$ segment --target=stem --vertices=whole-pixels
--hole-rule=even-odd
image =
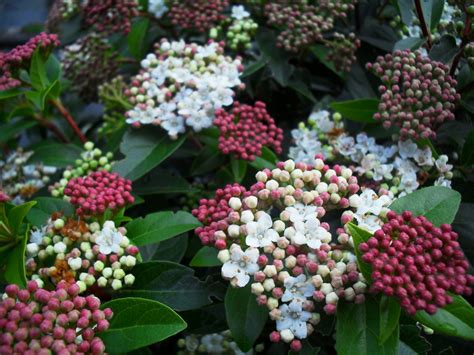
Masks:
[[[55,124],[47,120],[39,115],[33,115],[34,119],[40,123],[40,124],[48,129],[62,142],[66,144],[70,143],[69,141],[66,137],[59,129]]]
[[[420,26],[422,30],[423,35],[427,40],[427,49],[430,50],[432,46],[431,37],[430,32],[428,28],[424,18],[423,11],[420,0],[415,0],[415,4],[417,16],[420,23]]]
[[[470,15],[466,13],[466,17],[464,30],[462,35],[462,39],[460,47],[460,50],[453,60],[453,62],[450,69],[450,75],[453,76],[455,75],[455,72],[458,65],[462,56],[465,47],[469,42],[468,38],[470,33],[471,27],[471,19]]]
[[[86,143],[87,142],[87,138],[85,136],[81,131],[68,111],[64,106],[60,100],[61,99],[54,99],[50,101],[58,110],[60,113],[67,121],[71,127],[82,143]]]

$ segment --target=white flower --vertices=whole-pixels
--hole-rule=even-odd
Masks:
[[[257,263],[259,255],[258,249],[254,248],[249,248],[244,252],[238,244],[232,244],[230,251],[230,259],[222,267],[221,273],[224,278],[229,279],[235,279],[237,287],[244,287],[250,280],[250,276],[260,269]]]
[[[257,221],[253,221],[246,224],[247,234],[246,240],[246,244],[251,247],[264,247],[270,245],[278,240],[279,234],[272,228],[273,224],[272,219],[270,215],[264,212],[262,212]]]
[[[33,243],[40,245],[42,241],[44,236],[45,236],[47,230],[47,226],[44,226],[40,228],[42,229],[36,228],[32,229],[30,232],[30,242]]]
[[[161,126],[167,131],[169,136],[172,137],[177,137],[178,133],[184,133],[185,129],[184,123],[184,119],[182,116],[178,116],[172,113],[170,113],[163,117],[162,118],[163,122],[162,120]]]
[[[321,111],[312,112],[308,119],[309,122],[313,123],[318,130],[325,133],[332,131],[334,129],[335,125],[334,121],[330,118],[330,114],[328,111],[324,110],[319,110]]]
[[[237,20],[241,20],[250,16],[250,13],[245,10],[244,6],[240,5],[236,6],[232,6],[232,10],[231,17]]]
[[[350,156],[356,152],[355,142],[353,137],[349,136],[342,135],[337,138],[337,139],[335,143],[335,146],[341,155],[346,156]]]
[[[67,246],[62,242],[59,242],[54,245],[54,249],[53,249],[56,254],[60,254],[65,252],[67,250]]]
[[[120,249],[120,244],[122,240],[123,236],[115,227],[114,221],[106,221],[100,233],[94,242],[99,246],[100,253],[107,255],[113,253],[118,253]]]
[[[148,5],[148,11],[153,14],[156,18],[161,18],[163,15],[168,9],[166,5],[165,0],[149,0]]]
[[[225,352],[223,345],[224,340],[225,340],[223,335],[216,333],[212,333],[214,334],[208,334],[203,336],[201,340],[202,346],[203,344],[205,348],[205,352],[211,354],[220,354]]]
[[[382,220],[377,216],[373,215],[361,215],[355,214],[354,216],[357,221],[357,225],[361,228],[366,230],[372,233],[380,229],[383,224]]]
[[[412,158],[414,157],[418,150],[416,143],[415,143],[408,139],[408,140],[398,142],[399,152],[399,154],[403,159]]]
[[[362,216],[368,213],[378,216],[381,212],[383,207],[386,207],[390,205],[392,201],[390,197],[386,195],[378,196],[376,192],[371,189],[365,189],[359,196],[361,200],[359,204],[355,213],[357,215]]]
[[[420,166],[433,166],[433,162],[432,153],[431,149],[428,147],[424,149],[418,149],[413,158],[417,163]]]
[[[305,221],[316,218],[317,209],[315,206],[311,205],[305,205],[301,203],[296,203],[293,207],[288,207],[284,210],[290,214],[290,221],[292,222]]]
[[[442,176],[443,177],[439,177],[434,183],[434,186],[442,186],[446,187],[451,188],[451,181]]]
[[[435,164],[439,172],[444,173],[442,174],[449,172],[453,167],[453,165],[449,164],[447,164],[448,160],[448,157],[445,155],[440,155],[438,159],[435,162]]]
[[[326,243],[330,242],[331,238],[331,234],[325,229],[320,226],[320,221],[316,218],[312,218],[305,222],[299,221],[294,223],[294,228],[296,232],[292,239],[296,244],[301,245],[307,244],[310,248],[315,249],[319,249],[322,243]]]
[[[282,302],[288,302],[294,300],[299,300],[302,302],[312,295],[315,289],[311,282],[307,282],[307,277],[303,274],[296,277],[287,277],[284,282],[285,291],[281,299]]]
[[[185,120],[187,125],[192,127],[195,132],[199,132],[203,129],[208,128],[212,126],[213,118],[214,117],[210,115],[204,110],[199,110]]]
[[[392,172],[393,170],[393,165],[391,164],[380,164],[374,168],[374,173],[373,177],[374,181],[379,181],[383,179],[389,180],[393,178]]]
[[[303,339],[307,337],[307,326],[306,322],[311,319],[311,313],[303,310],[302,303],[294,299],[289,305],[285,304],[282,305],[278,308],[281,312],[281,317],[276,321],[277,331],[290,330],[298,339]]]
[[[419,186],[416,173],[412,172],[408,172],[408,173],[403,174],[401,180],[399,187],[398,185],[399,190],[404,191],[408,193],[415,191]]]

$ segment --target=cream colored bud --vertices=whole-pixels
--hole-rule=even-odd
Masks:
[[[257,197],[253,196],[250,196],[244,199],[245,203],[249,208],[256,208],[258,204],[258,201]]]
[[[240,210],[242,203],[240,199],[236,197],[232,197],[228,202],[229,206],[230,207],[234,210]]]
[[[251,292],[256,295],[258,296],[262,294],[264,292],[264,288],[262,284],[258,282],[256,283],[252,283],[251,286]]]
[[[297,260],[292,254],[285,259],[285,266],[289,269],[295,268]]]
[[[268,178],[266,173],[262,172],[264,171],[261,171],[257,172],[256,176],[256,180],[260,182],[266,182]]]
[[[289,172],[292,172],[295,168],[295,162],[292,160],[287,160],[284,164],[284,169]]]
[[[269,279],[265,279],[264,283],[263,281],[263,286],[266,292],[269,292],[275,288],[275,283],[273,279],[271,278],[267,278]]]
[[[348,288],[344,290],[344,296],[345,300],[349,301],[353,301],[355,297],[355,292],[353,288],[352,287],[348,287]]]
[[[279,304],[278,300],[272,297],[269,297],[267,301],[267,307],[270,311],[276,309],[279,305]]]
[[[329,283],[323,283],[321,286],[321,292],[322,292],[326,295],[327,295],[332,292],[333,292],[333,288],[331,284]]]
[[[273,224],[273,229],[279,233],[283,232],[285,230],[285,226],[286,227],[284,222],[280,220],[275,220]]]
[[[293,179],[302,178],[303,174],[303,171],[300,169],[296,169],[291,172],[291,176]]]
[[[271,190],[276,190],[279,186],[278,182],[277,181],[272,179],[272,180],[267,181],[265,186],[268,190],[273,191]]]
[[[321,275],[314,275],[311,280],[313,285],[317,288],[319,289],[323,283],[323,279],[322,279]]]
[[[277,274],[277,270],[275,266],[273,265],[266,265],[263,271],[267,277],[272,277],[276,275]]]
[[[316,190],[318,193],[322,193],[327,192],[328,186],[325,182],[321,182],[316,186]]]
[[[223,262],[223,264],[229,260],[230,260],[230,253],[228,249],[223,249],[225,250],[220,250],[217,256],[217,257],[222,264]]]
[[[327,276],[330,272],[330,270],[327,265],[320,265],[318,268],[317,273],[323,277],[323,278]]]
[[[239,236],[240,234],[240,226],[238,225],[233,224],[228,227],[227,231],[230,237],[235,238]]]
[[[339,298],[335,292],[330,292],[330,293],[326,295],[326,303],[329,304],[334,304],[334,305],[338,303]]]
[[[280,332],[281,339],[286,343],[290,343],[294,338],[294,336],[290,329],[285,329]]]
[[[246,224],[247,223],[254,221],[255,216],[254,216],[253,212],[249,210],[246,210],[241,213],[240,220],[241,222]]]

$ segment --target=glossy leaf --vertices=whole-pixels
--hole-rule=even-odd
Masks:
[[[110,322],[110,328],[106,331],[98,334],[104,342],[108,353],[125,353],[149,345],[159,342],[178,333],[186,328],[187,324],[180,316],[167,306],[155,301],[138,298],[124,298],[110,301],[102,305],[102,309],[111,308],[114,314]]]
[[[54,212],[61,212],[66,216],[70,216],[73,214],[74,210],[73,206],[68,202],[63,199],[59,198],[47,197],[37,197],[35,200],[37,203],[29,212],[27,216],[28,221],[33,225],[39,227],[44,225]]]
[[[348,226],[349,232],[353,239],[354,243],[354,251],[356,255],[359,268],[366,280],[370,281],[371,279],[372,270],[371,266],[363,261],[361,257],[362,254],[359,249],[360,244],[367,241],[372,235],[371,233],[359,227],[352,223],[350,223],[346,226]]]
[[[13,88],[11,89],[0,91],[0,100],[8,99],[14,97],[18,96],[24,93],[24,91],[18,88]]]
[[[60,168],[64,168],[71,165],[74,165],[76,160],[80,158],[80,156],[82,149],[76,145],[70,144],[65,144],[53,143],[49,142],[49,143],[36,148],[34,151],[34,153],[29,160],[30,163],[44,163],[42,164]],[[58,154],[59,151],[62,154]]]
[[[396,42],[392,51],[409,49],[411,50],[415,50],[421,47],[426,41],[426,39],[422,38],[417,38],[409,37],[400,40]]]
[[[399,324],[399,320],[401,312],[401,308],[396,298],[390,297],[382,296],[380,300],[380,305],[379,309],[380,313],[380,321],[379,340],[379,344],[383,344],[391,337],[393,332],[395,331]]]
[[[234,338],[239,347],[243,352],[247,352],[252,348],[255,341],[260,335],[268,317],[268,309],[263,306],[259,306],[256,301],[255,295],[251,293],[250,284],[243,288],[235,288],[229,285],[225,298],[225,305],[227,322]]]
[[[182,265],[165,261],[151,261],[153,262],[142,263],[135,266],[132,271],[136,278],[133,286],[122,289],[116,293],[118,297],[139,297],[156,300],[165,304],[176,310],[181,311],[195,309],[211,304],[211,297],[216,297],[220,296],[220,292],[219,285],[209,280],[203,281],[194,276],[194,270]]]
[[[442,62],[446,64],[451,62],[456,55],[460,51],[456,43],[456,39],[451,35],[445,35],[441,37],[438,43],[434,44],[428,56],[433,60]]]
[[[9,225],[12,230],[12,234],[15,238],[20,231],[24,220],[32,207],[36,205],[36,201],[32,201],[24,204],[13,207],[8,213],[8,219]]]
[[[401,213],[406,210],[413,212],[413,214],[418,216],[423,215],[433,223],[438,226],[444,223],[452,223],[455,217],[461,201],[461,195],[456,191],[446,187],[436,186],[432,186],[421,189],[395,200],[389,207],[391,209],[398,213]]]
[[[45,62],[41,55],[39,46],[35,51],[32,57],[30,66],[29,75],[31,81],[31,85],[38,91],[42,91],[49,83],[46,72]]]
[[[197,219],[188,212],[180,211],[174,213],[170,211],[151,213],[144,217],[137,218],[126,225],[128,238],[136,245],[139,246],[160,242],[199,227],[201,224]]]
[[[21,119],[9,122],[5,124],[0,125],[0,143],[4,143],[13,138],[19,134],[24,132],[29,129],[37,125],[37,121]]]
[[[128,179],[134,181],[141,177],[157,166],[177,150],[184,142],[186,136],[182,135],[176,140],[171,140],[166,133],[152,128],[128,131],[124,136],[119,150],[125,155],[125,158],[115,163],[113,170]]]
[[[131,30],[128,35],[127,39],[128,41],[128,45],[130,52],[135,58],[140,60],[144,57],[146,49],[146,45],[145,40],[150,24],[150,20],[147,18],[140,18],[133,23]]]
[[[344,117],[351,120],[359,122],[367,123],[371,123],[375,122],[373,115],[378,111],[378,107],[379,101],[376,99],[356,99],[358,100],[353,100],[338,102],[333,102],[329,105],[333,110],[339,112]]]
[[[28,239],[28,229],[26,234],[22,236],[14,248],[9,250],[7,255],[6,268],[4,274],[5,279],[8,283],[15,284],[23,288],[26,287],[26,268],[25,270],[26,262],[26,246]]]
[[[133,184],[133,191],[139,195],[167,194],[184,193],[189,193],[198,192],[199,190],[192,187],[186,179],[177,174],[173,173],[166,169],[161,169],[159,168],[154,170]]]
[[[213,267],[222,265],[222,264],[217,257],[218,252],[216,248],[211,247],[207,246],[203,246],[195,255],[191,261],[189,266],[196,267]]]

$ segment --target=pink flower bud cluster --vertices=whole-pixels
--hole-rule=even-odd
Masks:
[[[280,1],[270,2],[265,5],[265,14],[268,19],[267,24],[274,25],[283,28],[277,39],[277,46],[283,48],[288,51],[297,52],[303,48],[324,40],[324,33],[332,30],[336,19],[346,17],[348,12],[354,9],[354,4],[356,1],[351,0],[331,1],[333,0],[319,1],[313,5],[303,0],[297,0],[290,3],[289,5],[287,1]]]
[[[10,199],[10,197],[5,193],[1,190],[0,191],[0,203],[4,203],[9,201]]]
[[[227,113],[223,108],[216,111],[216,117],[213,123],[220,129],[219,148],[223,154],[233,154],[236,158],[251,161],[255,160],[255,156],[261,156],[263,146],[271,148],[278,154],[282,152],[281,143],[283,140],[283,132],[281,128],[277,127],[274,120],[267,112],[265,103],[258,101],[253,106],[242,104],[235,102],[231,112]]]
[[[49,34],[42,32],[29,40],[24,44],[16,47],[10,51],[5,53],[0,53],[0,91],[9,89],[21,85],[20,81],[16,77],[19,69],[28,68],[33,54],[37,48],[41,48],[42,54],[46,55],[54,48],[60,44],[57,34]]]
[[[185,0],[172,0],[168,2],[169,10],[168,15],[172,23],[184,29],[194,29],[200,32],[205,32],[214,27],[227,18],[227,16],[223,14],[224,9],[229,6],[229,0],[209,0],[205,1]]]
[[[101,301],[93,295],[85,297],[78,296],[79,288],[76,284],[71,286],[64,283],[58,284],[56,290],[50,291],[39,288],[35,281],[30,281],[26,289],[20,289],[15,285],[7,285],[6,290],[6,297],[0,303],[0,354],[48,354],[52,352],[61,354],[78,353],[105,354],[105,346],[103,341],[96,335],[105,331],[109,328],[109,322],[113,315],[112,309],[108,308],[104,310],[100,309]]]
[[[333,63],[336,70],[344,72],[349,72],[353,63],[357,60],[355,53],[361,44],[360,40],[356,37],[354,33],[351,33],[347,36],[343,34],[335,32],[333,38],[328,45],[330,50],[327,56],[327,60],[332,63]]]
[[[199,202],[199,207],[193,210],[192,213],[205,226],[196,228],[195,233],[200,237],[202,245],[208,245],[216,243],[215,233],[219,231],[225,230],[229,224],[227,218],[232,210],[228,204],[230,199],[233,197],[249,196],[250,193],[246,191],[245,187],[235,183],[231,185],[229,184],[221,189],[217,189],[214,197],[210,199],[201,199]]]
[[[381,101],[374,119],[382,122],[385,129],[394,126],[400,128],[400,137],[404,139],[435,138],[437,128],[444,122],[456,119],[453,112],[456,104],[461,95],[456,92],[457,81],[449,75],[449,67],[440,62],[434,61],[422,55],[421,51],[400,50],[378,57],[376,63],[367,63],[367,69],[371,71],[382,80],[382,85],[378,88],[381,95]]]
[[[115,211],[120,209],[134,202],[134,198],[131,194],[132,189],[132,185],[131,181],[123,178],[116,173],[110,173],[106,171],[97,171],[91,173],[85,178],[79,177],[70,180],[64,190],[64,194],[70,198],[70,202],[77,207],[76,212],[79,215],[101,215],[108,209]]]
[[[36,280],[41,284],[43,282],[55,284],[65,281],[69,284],[77,284],[82,292],[91,287],[107,288],[117,290],[124,286],[133,284],[135,277],[130,273],[137,262],[138,248],[130,243],[126,235],[126,230],[123,226],[116,228],[112,221],[106,221],[102,227],[97,222],[89,223],[73,218],[66,219],[62,218],[54,218],[40,230],[32,230],[29,242],[26,249],[28,259],[26,263],[26,269],[29,278]]]
[[[138,7],[138,1],[132,0],[88,0],[83,10],[84,19],[87,24],[93,26],[99,32],[104,32],[108,34],[119,32],[126,34],[131,30],[131,20],[139,14]]]
[[[469,264],[464,255],[457,240],[458,236],[449,224],[442,224],[439,228],[434,226],[428,219],[423,216],[414,217],[411,212],[406,211],[399,215],[391,210],[387,215],[388,221],[366,242],[359,245],[363,261],[372,265],[372,283],[370,290],[376,293],[383,293],[388,296],[397,297],[402,308],[409,314],[413,315],[419,310],[423,310],[430,314],[452,302],[452,297],[447,294],[448,291],[461,295],[471,295],[474,282],[474,276],[467,274]]]

